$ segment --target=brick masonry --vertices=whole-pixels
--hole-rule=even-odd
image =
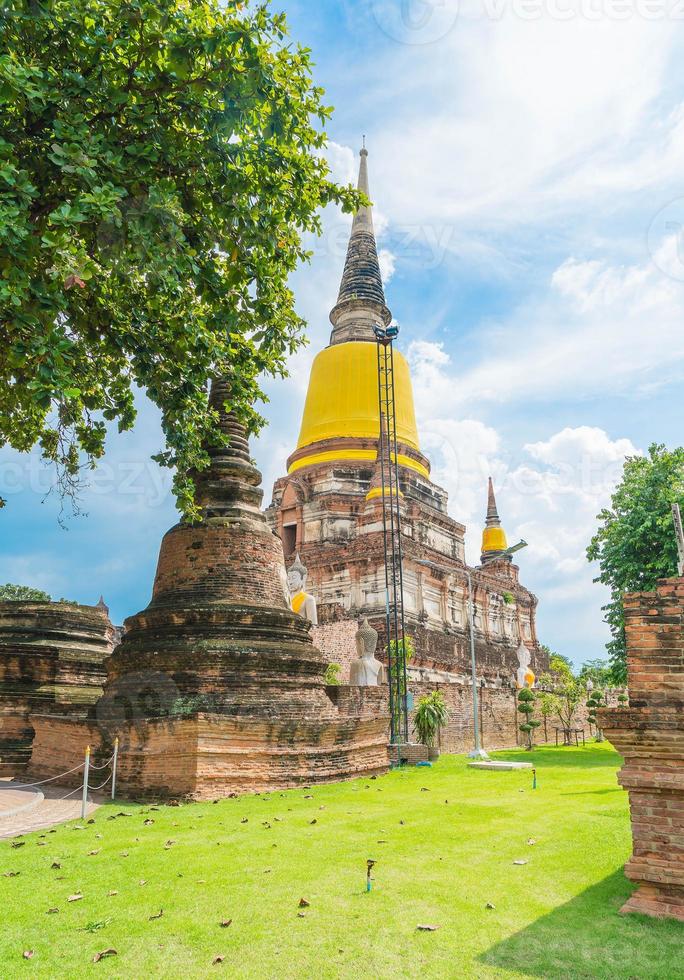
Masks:
[[[101,694],[106,674],[103,662],[113,648],[115,633],[104,607],[51,602],[15,601],[0,603],[0,776],[22,773],[30,757],[33,732],[30,716],[37,709],[83,717]]]
[[[35,735],[29,773],[37,779],[59,774],[80,763],[85,745],[91,743],[97,760],[109,756],[115,735],[120,738],[120,794],[138,797],[190,797],[202,799],[381,772],[388,767],[387,718],[381,715],[341,713],[327,694],[324,679],[327,661],[311,640],[310,624],[289,609],[282,546],[261,512],[260,474],[252,465],[243,427],[223,408],[230,392],[222,381],[212,385],[212,405],[230,445],[210,448],[211,466],[197,478],[197,500],[203,521],[178,524],[163,537],[152,598],[147,608],[126,620],[123,640],[106,662],[107,677],[104,692],[86,721],[59,718],[51,711],[31,715]]]
[[[627,595],[624,602],[630,707],[601,709],[600,715],[606,735],[625,759],[618,780],[629,793],[633,836],[633,853],[625,869],[627,876],[640,885],[621,911],[670,917],[684,922],[684,578],[661,580],[655,592]]]

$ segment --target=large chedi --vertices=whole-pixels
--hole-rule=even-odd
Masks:
[[[371,207],[362,207],[354,217],[338,299],[330,315],[332,330],[329,344],[313,361],[298,443],[287,462],[287,475],[275,483],[269,517],[282,541],[288,563],[298,551],[309,572],[309,587],[316,596],[320,623],[318,641],[325,646],[326,624],[367,616],[375,628],[384,633],[385,590],[381,492],[377,472],[379,421],[377,356],[373,325],[391,323],[391,314],[386,303],[375,240]],[[430,480],[430,462],[420,449],[409,368],[401,352],[395,351],[395,402],[404,558],[404,598],[408,631],[415,640],[416,654],[411,664],[459,673],[467,669],[467,581],[464,548],[465,527],[447,513],[447,493]],[[519,666],[516,652],[522,639],[530,649],[534,669],[544,668],[535,632],[536,598],[519,584],[517,567],[502,552],[507,547],[491,489],[481,567],[472,570],[478,660],[481,670],[495,681],[510,681]],[[368,153],[362,149],[358,187],[369,196]]]
[[[126,620],[124,640],[106,663],[107,681],[85,739],[83,728],[52,718],[37,719],[32,766],[34,772],[65,771],[70,744],[76,760],[88,739],[105,754],[114,735],[121,737],[119,790],[130,794],[183,795],[204,798],[382,771],[387,765],[386,719],[342,716],[327,695],[324,683],[326,661],[311,641],[309,624],[290,610],[281,542],[271,531],[261,510],[260,474],[252,465],[243,428],[224,408],[229,395],[227,384],[218,380],[212,387],[211,402],[230,446],[210,449],[211,466],[197,477],[197,498],[202,522],[177,524],[163,538],[150,606]]]

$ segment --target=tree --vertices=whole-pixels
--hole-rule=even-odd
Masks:
[[[623,600],[625,593],[655,589],[658,579],[674,575],[677,567],[677,550],[671,512],[672,502],[684,503],[684,447],[669,451],[662,445],[652,444],[646,457],[628,457],[625,462],[622,479],[612,496],[610,508],[603,509],[598,516],[600,525],[587,550],[588,559],[599,563],[600,573],[596,580],[610,588],[611,600],[603,609],[612,637],[607,646],[615,684],[625,684],[627,679]]]
[[[544,708],[549,714],[555,714],[561,723],[564,734],[564,744],[571,745],[571,737],[570,733],[574,723],[574,716],[586,693],[585,687],[579,679],[575,677],[565,663],[557,664],[561,669],[554,668],[552,659],[552,668],[556,676],[545,674],[539,680],[540,686],[550,689],[544,694]]]
[[[302,342],[303,322],[297,314],[287,277],[306,256],[301,235],[320,232],[319,208],[333,201],[350,211],[364,198],[331,182],[323,152],[327,139],[320,127],[331,114],[311,80],[310,52],[287,42],[285,18],[262,5],[231,0],[5,0],[0,17],[0,351],[0,442],[23,452],[37,446],[57,468],[60,492],[77,496],[84,471],[104,454],[107,422],[129,430],[135,421],[134,392],[139,385],[160,410],[166,446],[153,458],[176,471],[174,488],[181,511],[196,518],[191,473],[208,465],[204,441],[222,442],[206,400],[206,380],[222,375],[232,382],[230,404],[253,431],[263,422],[253,405],[262,396],[260,375],[283,375],[287,356]]]
[[[613,671],[608,661],[601,659],[594,659],[583,664],[579,672],[579,679],[585,683],[590,679],[596,685],[600,687],[605,687],[610,686],[613,682]]]
[[[565,656],[552,652],[549,661],[549,668],[553,673],[557,674],[562,678],[573,678],[573,667],[571,661]]]
[[[50,602],[52,597],[47,593],[41,590],[28,586],[6,583],[0,587],[0,601],[25,601]]]
[[[520,731],[527,736],[527,744],[526,748],[531,751],[533,747],[533,736],[534,730],[540,726],[542,723],[531,718],[535,708],[535,694],[530,688],[522,688],[518,694],[518,711],[523,714],[524,721],[519,727]]]
[[[538,699],[540,710],[542,716],[544,729],[544,741],[548,743],[548,733],[547,728],[548,718],[555,714],[557,706],[553,694],[549,691],[540,691],[538,695]]]

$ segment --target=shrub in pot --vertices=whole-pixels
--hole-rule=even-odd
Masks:
[[[419,699],[414,718],[414,730],[420,742],[428,746],[428,757],[435,760],[439,755],[439,739],[441,730],[448,722],[449,714],[444,696],[441,692],[435,691]]]

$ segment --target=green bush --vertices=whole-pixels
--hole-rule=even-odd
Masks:
[[[337,662],[332,662],[327,665],[324,677],[324,683],[328,686],[337,686],[341,684],[339,676],[341,671],[341,667]]]
[[[430,694],[422,696],[419,700],[414,719],[414,730],[420,742],[429,747],[434,746],[435,740],[439,738],[440,731],[448,722],[449,714],[444,696],[441,692],[435,691]]]

